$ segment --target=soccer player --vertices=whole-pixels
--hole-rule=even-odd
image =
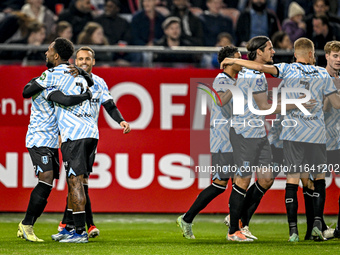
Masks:
[[[55,110],[52,102],[47,99],[47,88],[51,88],[46,84],[38,84],[46,78],[44,74],[39,78],[34,78],[24,87],[23,95],[26,99],[33,96],[32,101],[30,121],[26,138],[26,146],[31,157],[35,172],[38,178],[38,183],[31,193],[31,194],[25,217],[19,224],[18,229],[17,236],[33,242],[42,242],[43,240],[37,237],[33,230],[33,226],[37,219],[42,213],[47,204],[47,200],[52,189],[53,180],[59,178],[58,136],[59,131],[55,115]],[[91,99],[92,95],[90,91],[86,91],[84,94],[67,96],[58,90],[51,98],[55,101],[66,106],[70,106],[78,104],[88,99]],[[67,63],[68,58],[63,60],[63,63]],[[91,78],[87,76],[88,81],[91,82]],[[84,78],[78,78],[81,80]]]
[[[95,64],[95,52],[89,47],[80,47],[76,52],[75,64],[91,75],[95,85],[91,88],[93,95],[91,102],[91,115],[93,115],[97,124],[101,105],[103,105],[108,114],[123,128],[123,133],[126,134],[130,132],[130,126],[124,119],[116,106],[105,81],[98,76],[92,73],[92,69]],[[86,199],[85,211],[86,213],[86,223],[88,227],[88,234],[90,238],[99,235],[99,231],[96,227],[93,221],[93,218],[90,198],[88,192],[88,175],[84,175],[83,183]],[[69,210],[66,206],[63,219],[59,225],[58,229],[59,233],[52,236],[52,239],[58,241],[66,238],[71,235],[71,231],[74,227],[74,224],[72,214],[72,210]]]
[[[326,134],[327,164],[329,169],[333,168],[340,164],[340,131],[337,126],[340,121],[340,111],[331,107],[327,98],[326,97],[324,109],[325,110],[324,117],[326,129]],[[333,79],[335,85],[338,90],[340,89],[339,79],[340,63],[340,41],[331,41],[327,42],[324,48],[327,62],[326,70]],[[340,212],[338,215],[338,220],[336,228],[333,232],[333,235],[327,236],[324,230],[324,236],[327,238],[335,237],[339,238],[340,236],[339,225],[340,227]],[[340,197],[339,199],[339,209],[340,207]]]
[[[85,230],[85,207],[86,199],[83,184],[83,176],[92,170],[92,166],[94,159],[98,138],[98,129],[96,124],[96,120],[91,113],[91,105],[89,101],[82,102],[84,103],[69,107],[65,107],[59,104],[55,103],[55,113],[62,140],[61,150],[64,164],[67,176],[69,204],[69,208],[73,211],[73,217],[75,224],[75,229],[69,237],[59,241],[62,242],[83,243],[88,242],[88,236]],[[58,38],[50,44],[46,54],[46,59],[48,66],[52,68],[46,71],[42,75],[43,79],[37,82],[43,86],[50,86],[47,90],[47,99],[53,100],[53,95],[59,91],[67,95],[78,94],[82,94],[86,89],[86,84],[85,79],[75,78],[71,75],[70,70],[66,64],[65,60],[67,60],[73,55],[74,51],[73,45],[69,40],[62,38]]]
[[[297,195],[298,185],[301,177],[303,186],[307,187],[309,172],[313,174],[314,183],[313,200],[314,219],[313,223],[312,234],[317,240],[326,240],[323,235],[323,223],[322,223],[325,198],[325,175],[322,171],[326,165],[327,161],[326,156],[326,136],[323,109],[323,97],[326,96],[334,108],[340,109],[340,97],[334,84],[326,69],[320,67],[314,66],[315,59],[314,54],[314,46],[312,41],[306,38],[300,38],[294,42],[294,55],[296,58],[296,63],[288,64],[283,63],[272,65],[261,64],[257,62],[244,60],[226,59],[222,62],[221,66],[228,64],[239,64],[245,67],[268,73],[284,80],[284,88],[303,88],[309,90],[311,96],[315,101],[315,107],[310,109],[311,116],[305,115],[299,110],[288,111],[286,116],[284,117],[288,124],[296,123],[297,125],[283,126],[280,138],[283,142],[284,160],[288,169],[285,200],[289,225],[290,236],[289,241],[294,242],[299,241],[297,225],[297,210],[298,206]],[[298,98],[298,93],[291,92],[286,95],[288,99]]]
[[[236,85],[236,80],[235,79],[236,75],[241,69],[241,67],[237,65],[230,65],[225,68],[222,73],[218,74],[213,83],[213,87],[217,92],[221,100],[221,103],[217,97],[216,99],[217,105],[212,101],[210,124],[210,150],[212,157],[212,165],[215,169],[219,168],[223,171],[218,170],[213,173],[213,183],[201,192],[188,211],[183,215],[178,217],[177,224],[181,229],[185,238],[190,239],[196,239],[192,231],[192,223],[196,215],[208,205],[212,200],[225,191],[230,174],[227,170],[228,166],[234,166],[233,162],[232,149],[229,138],[229,125],[232,113],[232,104],[231,106],[232,96],[231,91],[225,87],[228,85]],[[218,59],[221,63],[225,57],[240,58],[241,55],[237,48],[233,46],[226,46],[219,51]],[[227,120],[227,124],[221,124],[215,125],[215,120],[223,120]]]
[[[272,185],[274,180],[274,176],[272,172],[268,171],[271,161],[271,150],[263,123],[264,123],[264,115],[257,115],[252,113],[247,105],[251,100],[254,107],[259,110],[269,110],[273,106],[267,102],[267,92],[268,86],[264,74],[249,67],[249,69],[243,69],[238,75],[237,85],[241,90],[245,99],[244,104],[245,113],[242,115],[234,115],[232,119],[234,124],[230,127],[230,138],[233,149],[234,160],[238,170],[235,176],[233,188],[229,199],[230,211],[230,225],[227,239],[234,241],[251,241],[256,238],[249,232],[249,221],[256,210],[263,196]],[[264,36],[258,36],[251,39],[247,45],[248,57],[252,62],[260,65],[274,63],[272,59],[275,52],[272,44],[269,38]],[[257,176],[257,180],[247,191],[254,168],[256,170]],[[281,105],[277,104],[273,113],[281,113]],[[251,88],[253,92],[252,98],[248,98],[248,92]],[[286,109],[295,109],[295,105],[289,104]],[[235,64],[243,61],[234,59]],[[245,229],[240,232],[240,225]],[[238,223],[241,218],[241,224]]]

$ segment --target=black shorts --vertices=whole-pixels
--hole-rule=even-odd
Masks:
[[[53,171],[53,178],[55,179],[59,179],[59,158],[58,149],[51,148],[47,147],[37,147],[35,146],[31,148],[27,148],[29,152],[34,168],[34,170],[37,177],[40,171],[41,172]]]
[[[340,174],[340,150],[330,150],[332,151],[327,151],[327,167],[329,171],[334,173],[335,175],[339,176]]]
[[[230,170],[232,166],[234,166],[233,154],[234,153],[230,152],[223,153],[219,151],[218,153],[211,153],[212,157],[212,180],[218,179],[219,180],[228,181],[230,177],[231,178],[232,178],[234,173],[233,174]]]
[[[271,163],[271,148],[268,140],[266,136],[262,138],[245,138],[240,134],[236,134],[235,130],[231,126],[230,131],[230,140],[233,148],[233,152],[234,162],[237,166],[237,174],[240,176],[248,176],[260,168],[265,167],[269,167]]]
[[[272,143],[271,147],[272,155],[272,162],[273,172],[274,178],[277,177],[280,172],[283,171],[283,150],[284,149],[280,148],[275,147]]]
[[[64,164],[67,175],[69,178],[72,174],[75,176],[85,175],[90,172],[92,172],[92,167],[94,163],[98,139],[91,138],[82,139],[73,141],[72,140],[68,140],[61,145],[61,150]]]
[[[311,143],[290,141],[284,140],[283,143],[284,160],[285,166],[285,172],[290,173],[299,173],[308,172],[311,174],[327,173],[327,165],[326,144],[321,144]]]

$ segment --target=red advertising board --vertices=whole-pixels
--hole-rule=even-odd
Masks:
[[[101,111],[99,119],[100,138],[94,170],[89,183],[92,206],[95,212],[162,212],[177,213],[186,211],[199,193],[210,184],[210,176],[194,175],[194,165],[202,162],[209,163],[209,124],[207,118],[199,118],[193,113],[198,104],[197,87],[192,78],[214,78],[220,70],[183,69],[113,68],[95,67],[93,72],[105,80],[123,116],[131,124],[132,132],[126,135],[104,114],[105,110]],[[0,193],[0,212],[22,212],[26,210],[30,194],[37,182],[29,156],[25,146],[25,140],[30,112],[30,100],[23,99],[21,94],[24,86],[32,78],[38,76],[44,71],[45,67],[0,66],[1,81],[0,108]],[[258,209],[257,213],[285,213],[284,195],[285,179],[283,177],[276,180],[273,187],[265,196]],[[63,211],[67,191],[65,173],[62,168],[60,179],[55,182],[46,210],[50,212]],[[338,201],[340,180],[334,178],[327,181],[326,213],[333,214],[338,213]],[[202,212],[211,213],[227,213],[230,188],[224,193],[217,198]],[[303,212],[303,197],[300,189],[299,194],[299,212]],[[197,144],[198,150],[190,151],[191,144]],[[194,137],[195,141],[190,141],[190,137]]]

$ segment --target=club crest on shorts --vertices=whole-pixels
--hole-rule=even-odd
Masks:
[[[48,162],[48,156],[42,156],[41,159],[42,163],[46,165]]]

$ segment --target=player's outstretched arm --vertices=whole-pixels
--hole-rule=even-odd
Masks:
[[[276,76],[278,75],[278,70],[275,66],[271,65],[267,65],[263,64],[253,61],[240,59],[234,58],[226,58],[221,62],[220,67],[220,69],[223,69],[228,65],[236,64],[244,67],[262,72],[263,72]]]
[[[124,128],[123,133],[128,133],[131,131],[130,126],[123,118],[119,110],[112,99],[109,99],[102,104],[107,112],[113,120],[115,120],[120,126]]]
[[[32,79],[31,80],[31,81],[25,85],[24,89],[22,94],[24,98],[29,98],[45,89],[36,82],[36,79],[40,78],[38,77],[36,77]]]
[[[92,98],[92,94],[90,90],[87,90],[85,93],[77,95],[66,95],[62,92],[58,90],[53,92],[46,98],[51,101],[55,102],[68,107],[69,106],[77,105],[78,104],[84,101]]]

